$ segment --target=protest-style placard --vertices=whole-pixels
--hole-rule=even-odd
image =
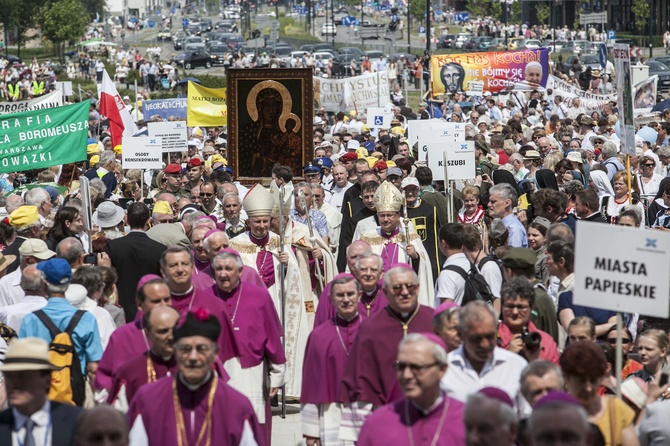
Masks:
[[[188,141],[187,126],[185,121],[170,121],[168,122],[148,122],[148,135],[152,138],[161,138],[163,146],[162,153],[173,152],[180,152],[185,151],[188,149],[187,145]]]
[[[190,81],[188,83],[187,122],[190,127],[197,126],[220,126],[227,125],[227,121],[228,113],[226,99],[226,88],[208,88]]]
[[[161,138],[151,137],[124,137],[123,140],[122,164],[125,169],[163,169],[162,156],[162,142]]]
[[[63,106],[63,93],[59,90],[54,91],[32,99],[12,102],[0,102],[0,114],[15,113],[27,111],[53,108]]]
[[[324,107],[327,111],[334,112],[354,110],[360,111],[365,110],[369,107],[377,107],[386,105],[389,101],[390,95],[388,75],[386,71],[370,73],[342,79],[319,78],[313,77],[315,108]]]
[[[146,100],[142,102],[142,111],[145,121],[149,121],[153,116],[159,116],[164,119],[168,119],[174,117],[184,120],[187,118],[187,98],[173,98],[171,99]]]
[[[619,110],[620,130],[620,142],[621,152],[627,155],[636,156],[634,119],[633,117],[634,109],[632,91],[632,78],[631,71],[630,50],[628,44],[615,44],[613,53],[615,61],[615,68],[617,76],[618,106]]]
[[[367,124],[368,128],[377,128],[388,129],[391,127],[391,123],[393,116],[392,110],[386,108],[380,107],[368,107],[367,112]]]

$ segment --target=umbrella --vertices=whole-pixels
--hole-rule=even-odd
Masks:
[[[78,44],[76,45],[88,45],[95,42],[99,42],[103,40],[104,39],[100,37],[100,38],[91,39],[86,41],[76,43]]]
[[[658,103],[653,107],[651,111],[654,112],[661,112],[666,109],[670,109],[670,99],[666,99]]]
[[[189,81],[197,84],[201,84],[202,82],[199,80],[195,78],[191,77],[181,79],[179,82],[177,82],[176,86],[182,86],[187,85],[187,84]]]

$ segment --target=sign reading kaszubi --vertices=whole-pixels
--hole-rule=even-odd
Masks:
[[[88,134],[88,113],[91,101],[85,101],[74,105],[4,115],[0,115],[0,173],[14,172],[42,168],[85,160],[87,155],[86,151]]]
[[[670,234],[653,230],[645,230],[581,221],[577,223],[576,234],[574,304],[584,306],[623,312],[635,313],[662,318],[667,318],[670,311],[670,277],[667,273],[670,269]]]

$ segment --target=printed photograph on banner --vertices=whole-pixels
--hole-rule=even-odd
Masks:
[[[552,89],[555,95],[561,96],[566,107],[571,108],[576,97],[580,100],[579,105],[589,112],[597,111],[601,111],[606,104],[617,101],[616,91],[611,94],[597,94],[582,90],[578,86],[570,84],[553,75],[550,75],[547,84],[547,89]]]
[[[302,69],[229,69],[227,73],[228,79],[229,129],[228,148],[229,162],[235,177],[250,180],[270,177],[274,164],[288,165],[295,172],[300,172],[303,166],[312,160],[313,120],[314,115],[313,98],[312,70],[308,68]]]
[[[626,155],[636,156],[635,141],[634,114],[634,108],[632,92],[632,77],[631,72],[630,49],[628,44],[615,44],[613,49],[615,64],[615,70],[617,74],[618,106],[619,110],[621,142],[621,151]]]
[[[654,75],[643,81],[636,84],[633,88],[633,103],[635,115],[649,113],[656,103],[658,75]]]
[[[495,93],[511,91],[543,90],[546,86],[549,73],[549,60],[548,49],[541,49],[498,52],[465,53],[433,55],[431,59],[432,89],[433,98],[446,93],[452,94],[467,91],[470,82],[483,82],[483,90]]]

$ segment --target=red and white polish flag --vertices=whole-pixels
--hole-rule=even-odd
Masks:
[[[112,142],[114,147],[122,143],[122,137],[133,137],[139,130],[132,118],[130,112],[123,101],[115,86],[105,69],[103,72],[102,86],[100,90],[100,114],[108,118]]]

